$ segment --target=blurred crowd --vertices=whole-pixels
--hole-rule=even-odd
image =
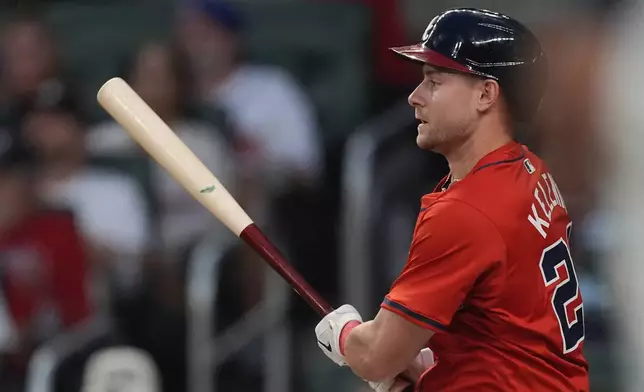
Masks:
[[[73,331],[96,319],[108,319],[114,324],[107,333],[57,370],[57,390],[72,391],[80,389],[86,364],[95,352],[114,346],[138,347],[149,354],[158,368],[164,391],[186,391],[186,270],[197,246],[206,242],[226,251],[226,260],[219,279],[217,327],[218,332],[263,300],[267,274],[264,264],[161,169],[151,162],[115,121],[94,118],[88,109],[95,105],[80,94],[77,77],[64,67],[56,36],[38,12],[11,12],[11,19],[2,25],[0,54],[0,387],[3,392],[23,391],[35,349],[66,331]],[[198,156],[314,286],[336,305],[340,299],[338,264],[340,177],[336,163],[343,147],[326,145],[316,106],[298,80],[288,69],[248,62],[243,38],[248,22],[233,3],[220,0],[182,1],[175,14],[169,40],[144,41],[112,74],[123,77]],[[575,221],[576,263],[589,320],[589,340],[604,343],[611,339],[604,318],[607,298],[597,272],[597,254],[603,251],[596,235],[603,222],[596,201],[599,148],[596,141],[597,125],[593,119],[597,96],[593,88],[599,77],[591,59],[600,57],[609,7],[604,3],[582,8],[585,12],[535,24],[552,64],[550,96],[535,130],[521,134],[525,142],[545,158],[557,179]],[[386,47],[418,40],[421,30],[404,22],[413,2],[355,0],[371,13],[372,48],[364,76],[371,82],[368,119],[406,96],[421,76],[413,66],[390,57]],[[248,391],[260,390],[256,343],[251,343],[251,350],[218,377],[223,390]],[[309,338],[315,314],[294,298],[288,312],[296,331]],[[295,352],[293,384],[303,389],[302,355]]]
[[[229,233],[158,166],[151,166],[149,195],[136,180],[104,162],[115,161],[129,163],[145,154],[114,121],[92,122],[75,87],[75,78],[61,68],[57,42],[46,23],[34,14],[21,14],[3,26],[0,209],[2,291],[4,295],[2,319],[2,391],[21,390],[26,367],[34,348],[62,331],[98,315],[121,318],[120,331],[132,344],[145,346],[154,328],[170,328],[153,346],[171,346],[185,335],[181,330],[183,306],[181,299],[186,256],[192,247],[206,236],[223,247],[232,240]],[[319,185],[323,169],[314,108],[295,80],[283,69],[245,64],[239,34],[245,23],[232,4],[205,0],[180,8],[173,42],[148,42],[124,61],[118,72],[197,155],[262,227],[279,238],[280,224],[290,226],[297,217],[297,206],[286,206],[278,224],[271,216],[274,202],[314,191]],[[263,270],[248,250],[242,248],[235,258],[233,277],[239,284],[231,285],[242,311],[258,302]],[[208,105],[225,112],[227,121],[217,124],[201,120],[194,113],[200,105]],[[169,347],[179,370],[184,350],[179,342],[177,348]]]

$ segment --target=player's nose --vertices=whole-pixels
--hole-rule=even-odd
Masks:
[[[424,104],[422,98],[419,93],[419,85],[408,97],[408,101],[409,105],[415,108],[424,106]]]

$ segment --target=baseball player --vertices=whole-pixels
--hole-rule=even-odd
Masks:
[[[432,193],[423,196],[406,266],[387,294],[376,317],[366,323],[353,306],[344,305],[324,318],[315,329],[318,345],[325,354],[339,365],[347,365],[377,391],[501,391],[506,392],[589,391],[588,366],[582,352],[585,334],[583,304],[569,246],[571,222],[558,187],[542,160],[513,138],[513,123],[533,119],[544,93],[546,59],[538,40],[524,25],[506,15],[477,9],[450,9],[431,20],[420,44],[392,49],[396,53],[421,64],[424,78],[408,99],[419,122],[417,138],[418,147],[445,155],[451,170]],[[428,363],[432,363],[418,379],[409,375]]]

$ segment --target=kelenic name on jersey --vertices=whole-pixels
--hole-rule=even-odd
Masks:
[[[543,238],[547,238],[547,231],[550,226],[552,218],[553,210],[558,206],[567,211],[564,200],[558,187],[551,175],[548,173],[543,173],[535,188],[533,193],[535,201],[531,204],[531,211],[528,216],[528,220]]]

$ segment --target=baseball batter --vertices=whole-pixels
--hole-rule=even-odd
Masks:
[[[513,123],[530,120],[537,113],[546,85],[546,58],[536,37],[523,24],[502,14],[476,9],[451,9],[433,18],[418,45],[394,48],[394,52],[420,64],[424,78],[408,99],[419,121],[417,143],[420,148],[444,155],[451,171],[432,193],[423,196],[406,266],[392,286],[374,320],[364,321],[352,306],[344,305],[324,318],[315,329],[319,347],[334,363],[348,366],[377,391],[501,391],[505,392],[588,391],[588,366],[582,352],[585,334],[583,304],[570,249],[569,237],[572,226],[563,197],[543,161],[513,138]]]

